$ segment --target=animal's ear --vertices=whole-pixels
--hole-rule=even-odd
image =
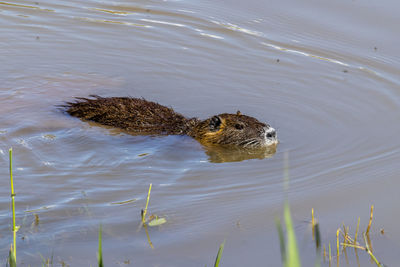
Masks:
[[[211,131],[218,131],[222,122],[220,117],[218,116],[213,116],[210,120],[209,126]]]

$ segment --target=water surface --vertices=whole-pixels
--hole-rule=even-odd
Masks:
[[[146,1],[44,1],[40,2],[22,1],[0,2],[0,167],[2,178],[0,182],[0,254],[6,257],[11,239],[11,219],[8,174],[8,148],[13,146],[17,213],[17,222],[22,226],[18,234],[18,257],[22,266],[42,264],[40,254],[72,266],[96,265],[97,234],[99,223],[103,225],[104,260],[107,266],[198,266],[211,265],[221,242],[227,239],[222,266],[243,266],[280,265],[278,237],[274,225],[274,216],[279,215],[285,195],[289,196],[305,266],[314,263],[314,250],[309,225],[311,208],[315,209],[320,225],[324,244],[336,243],[336,229],[344,223],[353,231],[360,216],[362,228],[367,226],[370,204],[376,205],[371,235],[376,256],[388,266],[397,264],[400,245],[398,198],[400,150],[400,91],[398,45],[399,3],[391,0],[377,2],[353,1],[283,1],[268,4],[262,1]],[[234,113],[238,110],[268,123],[277,129],[280,143],[273,157],[216,164],[202,146],[189,137],[131,136],[112,129],[99,127],[68,116],[56,106],[89,94],[141,97],[164,104],[189,117],[205,118],[223,112]],[[153,186],[149,211],[166,218],[166,225],[148,230],[154,249],[149,246],[145,231],[137,231],[150,182]],[[283,188],[284,153],[289,155],[290,186],[286,193]],[[369,266],[369,258],[360,251],[360,266]],[[354,252],[349,252],[350,266],[358,266]],[[40,215],[39,226],[34,226],[34,214]],[[131,203],[114,204],[134,199]]]

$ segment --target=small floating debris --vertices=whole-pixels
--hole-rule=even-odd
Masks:
[[[134,14],[130,12],[120,11],[110,10],[106,9],[94,8],[88,8],[91,10],[103,12],[117,15],[125,15]]]
[[[37,209],[27,210],[23,212],[30,213],[43,210],[47,210],[55,206],[53,205],[49,205],[51,206],[44,206]]]
[[[146,217],[150,196],[152,185],[153,184],[150,184],[148,192],[147,200],[146,205],[144,210],[142,209],[141,211],[142,225],[147,226],[145,225],[152,226],[157,226],[166,223],[166,219],[164,218],[160,218],[156,215],[150,215],[148,219]]]
[[[42,137],[44,139],[53,140],[57,137],[55,135],[51,134],[43,134]]]
[[[134,23],[122,21],[112,20],[108,20],[96,19],[84,17],[74,17],[74,19],[75,19],[88,22],[97,23],[102,23],[115,24],[131,26],[138,27],[151,28],[153,27],[149,25],[145,25]]]
[[[38,7],[26,5],[10,3],[4,2],[0,2],[0,5],[10,6],[14,7],[23,8],[27,8],[43,11],[51,12],[55,12],[55,10],[49,9],[43,9]]]
[[[109,203],[112,205],[121,205],[134,202],[138,200],[135,198],[134,199],[124,200],[126,201],[115,202]]]
[[[32,226],[38,226],[40,221],[39,216],[38,214],[34,214],[35,218],[32,224]]]
[[[31,146],[23,139],[18,139],[17,142],[21,145],[28,149],[31,149]]]
[[[166,219],[164,218],[160,218],[156,215],[152,215],[152,217],[151,215],[148,222],[148,226],[152,227],[161,225],[165,223],[166,223]]]

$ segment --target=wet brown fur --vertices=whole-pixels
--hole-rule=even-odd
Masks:
[[[245,146],[248,143],[256,143],[256,138],[260,143],[260,137],[265,129],[268,125],[260,122],[254,118],[239,113],[235,114],[221,114],[202,121],[196,118],[186,118],[172,109],[144,99],[125,97],[113,97],[105,98],[97,96],[91,96],[91,98],[77,98],[77,102],[69,102],[65,105],[67,113],[71,115],[82,119],[96,122],[105,125],[120,128],[132,134],[150,134],[173,135],[189,135],[204,144],[239,145]]]

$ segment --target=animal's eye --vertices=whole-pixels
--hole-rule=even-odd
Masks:
[[[235,124],[235,128],[239,130],[242,130],[244,127],[244,125],[242,124]]]
[[[220,117],[219,116],[215,116],[210,119],[209,126],[211,131],[218,131],[220,128],[220,126],[222,122]]]

